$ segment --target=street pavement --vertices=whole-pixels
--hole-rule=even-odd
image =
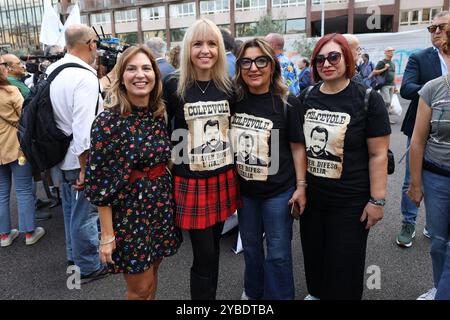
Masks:
[[[66,273],[64,226],[61,206],[49,210],[53,215],[52,219],[39,223],[48,232],[40,242],[32,246],[25,246],[24,235],[20,236],[13,245],[7,248],[0,248],[0,299],[76,299],[126,299],[125,282],[121,275],[115,275],[83,285],[78,289],[67,289],[67,280],[70,275]],[[429,252],[429,240],[423,236],[424,212],[421,207],[416,230],[416,235],[412,248],[402,249],[395,244],[395,237],[401,226],[400,199],[404,168],[404,161],[400,164],[396,163],[396,172],[389,177],[385,218],[370,231],[367,251],[365,283],[370,283],[365,287],[363,299],[370,300],[414,300],[432,286],[432,273]],[[164,260],[160,267],[157,299],[189,299],[189,271],[192,259],[192,252],[188,234],[184,233],[184,243],[176,255]],[[241,297],[243,285],[244,254],[236,254],[232,251],[237,235],[236,231],[225,235],[221,241],[220,273],[217,298],[221,300],[235,300]],[[294,222],[293,252],[296,299],[302,299],[307,295],[298,223]],[[392,125],[391,148],[395,154],[397,163],[405,151],[406,138],[400,131],[402,118],[390,116],[398,122]],[[12,198],[11,203],[13,215],[13,226],[17,228],[16,202]],[[37,194],[45,198],[41,184]],[[401,100],[405,114],[408,102]],[[379,281],[373,279],[378,275],[379,270]]]

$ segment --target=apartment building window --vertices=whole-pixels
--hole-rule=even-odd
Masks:
[[[144,40],[145,41],[149,39],[150,38],[154,37],[158,37],[164,40],[165,42],[166,38],[166,34],[165,30],[154,30],[150,31],[145,31],[143,32]]]
[[[170,32],[170,36],[171,42],[178,42],[182,41],[185,33],[186,33],[187,29],[188,28],[179,28],[177,29],[171,29]]]
[[[401,11],[400,16],[400,23],[401,25],[405,25],[409,24],[409,11]]]
[[[229,0],[212,0],[208,1],[201,1],[200,4],[200,12],[202,15],[205,14],[213,14],[218,13],[229,12],[230,10],[229,4]]]
[[[286,20],[286,24],[285,31],[286,34],[291,34],[304,33],[306,30],[306,20],[304,19],[293,19],[289,20]]]
[[[115,22],[118,23],[125,23],[136,22],[137,20],[137,16],[136,9],[132,9],[130,10],[120,11],[116,11],[115,14]]]
[[[434,16],[443,10],[440,8],[431,8],[430,21],[431,23],[432,21]]]
[[[196,3],[193,2],[189,3],[185,3],[173,5],[170,5],[169,12],[170,10],[170,17],[179,18],[179,17],[194,16],[196,15],[195,8],[195,4]]]
[[[432,21],[434,16],[441,11],[441,8],[422,8],[424,9],[405,10],[400,12],[400,25],[409,25],[426,24],[430,24]]]
[[[411,14],[410,25],[414,25],[419,23],[419,10],[414,10],[410,12],[412,13]]]
[[[81,15],[80,18],[82,24],[86,24],[87,26],[88,22],[88,18],[87,15]]]
[[[111,13],[107,12],[108,13],[102,13],[92,14],[91,17],[91,25],[97,25],[110,24],[111,22]]]
[[[348,0],[347,0],[313,0],[312,3],[314,5],[322,4],[320,3],[323,1],[326,3],[324,4],[342,3],[348,3]],[[366,1],[368,0],[357,0],[354,2],[361,2]]]
[[[296,6],[305,5],[305,0],[272,0],[272,7],[276,8],[285,7],[289,7]]]
[[[163,6],[159,7],[141,8],[141,19],[144,21],[149,21],[165,19],[165,8],[166,7]]]
[[[424,8],[426,9],[422,9],[422,21],[425,22],[429,22],[430,20],[430,15],[431,9],[429,8]]]
[[[256,36],[256,27],[257,23],[255,22],[251,22],[253,23],[239,23],[235,25],[236,29],[236,36],[239,37],[245,37]]]
[[[266,9],[267,5],[266,0],[236,0],[235,3],[235,7],[236,11],[246,11],[251,10]]]
[[[117,36],[120,40],[121,44],[126,44],[133,45],[138,43],[138,39],[136,31],[132,33],[125,33],[117,34]]]

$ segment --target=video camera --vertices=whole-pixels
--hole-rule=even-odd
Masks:
[[[40,66],[42,62],[47,61],[51,62],[52,63],[64,57],[65,53],[59,53],[55,55],[33,55],[19,56],[19,59],[26,62],[26,69],[28,73],[36,74],[40,72],[45,72],[45,70],[42,70]]]
[[[118,55],[126,50],[130,45],[126,44],[121,46],[119,38],[106,38],[102,26],[100,26],[102,33],[103,38],[101,38],[96,29],[92,27],[96,34],[98,38],[96,41],[97,45],[97,49],[101,52],[99,62],[99,64],[106,68],[106,74],[108,74],[114,67],[117,61]]]

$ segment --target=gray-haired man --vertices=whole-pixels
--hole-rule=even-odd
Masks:
[[[160,70],[162,80],[165,80],[166,77],[175,70],[171,64],[167,62],[166,57],[167,44],[159,37],[153,37],[146,41],[146,45],[150,50],[154,56]]]

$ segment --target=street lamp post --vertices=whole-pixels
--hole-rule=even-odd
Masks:
[[[324,31],[325,25],[324,27],[325,21],[325,0],[321,0],[321,34],[322,38],[324,35]]]

